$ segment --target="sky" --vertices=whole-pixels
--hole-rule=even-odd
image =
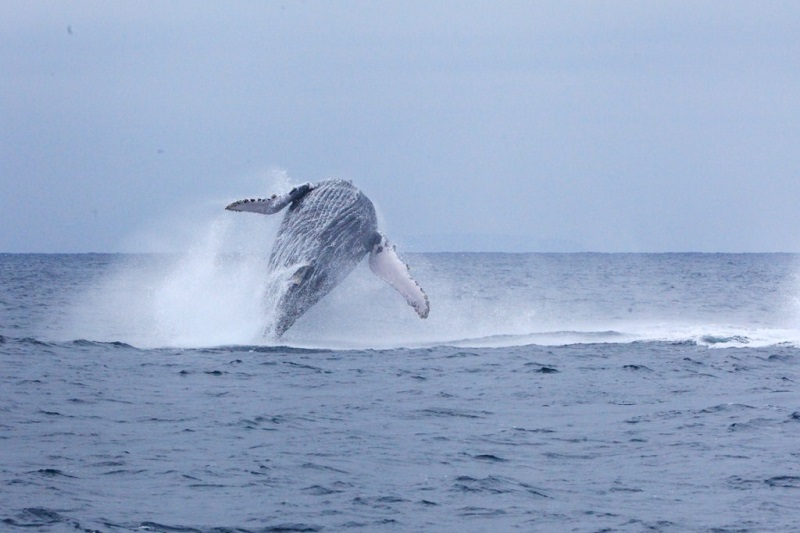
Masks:
[[[43,0],[0,3],[0,252],[149,252],[181,248],[186,225],[201,227],[217,217],[243,215],[221,211],[230,200],[272,194],[271,188],[331,178],[351,179],[377,204],[386,234],[402,248],[413,251],[799,252],[800,238],[800,3],[793,1],[448,1],[444,0],[128,2]]]

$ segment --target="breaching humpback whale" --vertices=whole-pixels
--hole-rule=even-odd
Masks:
[[[328,180],[320,182],[303,184],[282,195],[273,195],[269,198],[240,200],[227,206],[226,210],[273,214],[289,206],[278,231],[269,260],[269,275],[281,277],[282,292],[277,305],[274,333],[278,338],[302,315],[344,279],[369,252],[370,269],[402,294],[421,318],[427,318],[429,311],[429,302],[426,294],[410,275],[408,266],[400,260],[394,247],[377,228],[377,219],[373,203],[350,182],[341,180]]]

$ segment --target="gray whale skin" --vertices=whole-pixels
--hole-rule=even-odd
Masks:
[[[370,269],[402,294],[421,318],[427,318],[429,311],[429,302],[426,294],[410,275],[408,266],[397,256],[395,248],[377,228],[377,219],[372,202],[350,182],[341,180],[328,180],[320,182],[303,184],[282,195],[274,195],[269,198],[240,200],[227,206],[226,210],[270,214],[274,214],[288,207],[277,234],[269,260],[269,274],[282,277],[284,291],[278,302],[274,333],[277,338],[293,325],[295,321],[343,280],[368,253]]]

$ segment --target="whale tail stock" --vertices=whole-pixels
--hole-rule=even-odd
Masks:
[[[301,198],[313,189],[312,184],[306,183],[306,184],[296,187],[287,193],[280,195],[273,194],[270,198],[245,199],[234,202],[225,207],[226,210],[242,212],[250,212],[268,215],[277,213],[291,203]]]
[[[410,268],[397,255],[395,246],[390,243],[383,234],[378,233],[380,239],[373,247],[369,256],[369,265],[371,270],[399,292],[414,309],[421,319],[427,318],[430,308],[429,301],[426,293],[410,275]]]

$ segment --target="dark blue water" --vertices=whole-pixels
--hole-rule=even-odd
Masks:
[[[790,255],[429,254],[406,257],[431,299],[431,317],[425,322],[363,267],[295,326],[280,343],[261,338],[258,278],[264,258],[256,254],[220,252],[213,245],[186,256],[0,255],[0,530],[19,531],[762,531],[800,531],[800,330],[797,326],[798,257]]]

